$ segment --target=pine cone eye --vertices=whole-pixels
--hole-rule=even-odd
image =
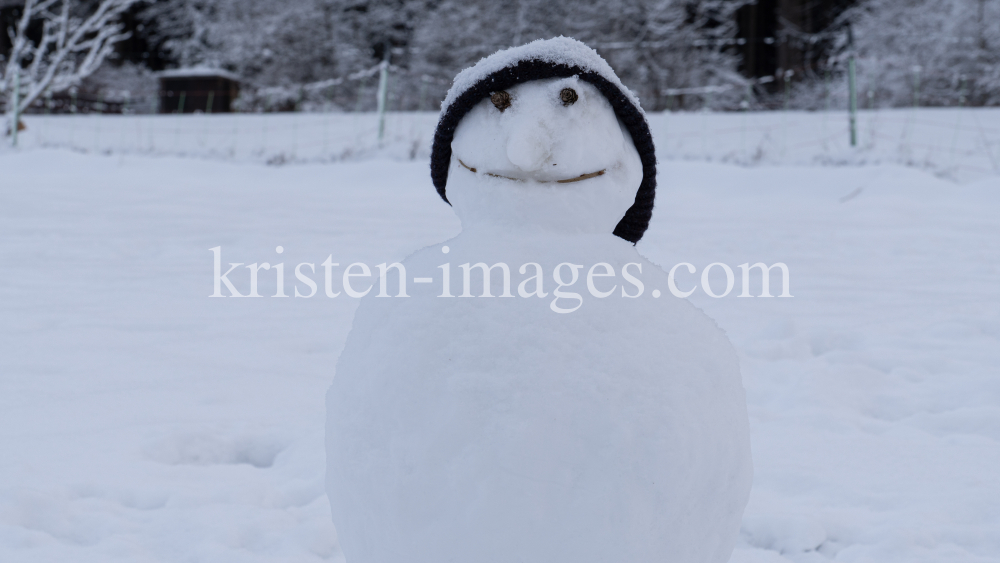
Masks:
[[[560,98],[564,106],[568,106],[574,104],[578,100],[578,96],[576,92],[571,88],[563,88],[560,93]]]
[[[490,99],[494,106],[501,112],[502,112],[511,106],[511,97],[509,93],[504,91],[493,92]]]

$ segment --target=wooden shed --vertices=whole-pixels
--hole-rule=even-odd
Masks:
[[[160,94],[159,113],[223,113],[232,111],[232,104],[239,93],[239,78],[235,75],[220,69],[198,68],[165,70],[158,74],[160,85]]]

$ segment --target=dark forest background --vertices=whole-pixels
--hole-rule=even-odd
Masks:
[[[123,24],[131,36],[117,46],[116,56],[80,88],[109,99],[126,91],[134,98],[156,89],[155,71],[203,66],[238,74],[243,85],[237,107],[246,111],[318,110],[372,110],[378,81],[372,69],[386,58],[390,64],[390,110],[435,110],[457,72],[498,49],[538,39],[567,34],[588,43],[605,57],[648,110],[819,108],[844,105],[846,57],[857,55],[863,103],[874,106],[923,105],[996,105],[1000,98],[1000,0],[590,0],[567,2],[544,0],[461,0],[159,0],[139,2],[124,15]],[[0,0],[0,18],[6,28],[17,16],[18,0]],[[9,46],[0,35],[0,53]],[[323,85],[340,77],[341,83]]]

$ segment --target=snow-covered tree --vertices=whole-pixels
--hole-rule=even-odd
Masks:
[[[678,89],[708,86],[728,87],[742,85],[745,81],[736,73],[737,61],[732,49],[735,32],[733,12],[746,2],[742,0],[585,0],[559,3],[546,0],[519,0],[507,3],[476,1],[444,0],[417,26],[412,47],[418,73],[437,77],[445,85],[456,72],[497,49],[537,39],[561,35],[572,36],[596,48],[611,64],[627,86],[636,91],[648,109],[662,109],[686,101],[669,93]],[[697,106],[705,103],[705,96],[688,97],[687,104]],[[734,98],[741,89],[734,88],[729,96]],[[720,106],[730,103],[720,98],[716,100]]]
[[[174,66],[220,68],[238,74],[244,82],[244,108],[287,108],[297,105],[301,85],[346,75],[357,70],[361,59],[365,65],[372,54],[358,52],[354,45],[355,37],[366,26],[357,27],[357,14],[372,16],[365,1],[325,0],[161,0],[144,9],[142,16],[151,31],[149,39],[174,60]],[[263,97],[253,95],[256,89],[264,89],[269,93]]]
[[[496,50],[540,38],[568,35],[592,45],[610,62],[628,86],[636,91],[650,110],[679,105],[696,108],[711,99],[716,106],[733,106],[743,97],[742,79],[736,72],[734,11],[749,0],[581,0],[569,3],[546,0],[514,0],[505,3],[482,0],[160,0],[146,10],[147,22],[158,29],[153,37],[182,66],[219,66],[244,78],[243,101],[254,109],[309,105],[325,99],[344,108],[374,109],[376,78],[343,81],[319,90],[303,86],[339,77],[359,76],[391,54],[390,107],[397,109],[433,108],[442,98],[455,73]],[[706,86],[732,90],[714,97],[673,95],[673,90]]]
[[[4,59],[0,61],[0,94],[5,102],[7,131],[12,131],[16,125],[12,119],[44,94],[59,92],[77,84],[96,70],[112,52],[115,44],[126,37],[118,21],[120,15],[137,0],[25,0],[15,25],[7,30],[12,46]],[[40,32],[35,34],[32,26],[41,26]]]
[[[647,108],[657,110],[679,105],[689,108],[704,107],[735,107],[744,96],[746,81],[737,73],[738,59],[734,48],[736,30],[734,12],[746,2],[738,0],[705,0],[691,1],[663,0],[628,0],[617,5],[612,13],[607,4],[599,2],[590,16],[594,22],[602,22],[598,27],[591,27],[593,36],[590,41],[605,57],[629,86],[637,91]],[[668,93],[695,89],[715,90],[714,94],[676,95]],[[578,23],[583,34],[588,29],[587,20]]]
[[[854,39],[858,57],[859,83],[862,89],[872,91],[877,104],[896,106],[918,103],[922,105],[1000,105],[1000,2],[993,0],[866,0],[851,15]]]
[[[213,52],[216,41],[209,41],[216,13],[217,0],[161,0],[148,5],[142,13],[142,18],[150,29],[149,40],[169,55],[180,67],[190,67],[200,65],[208,66],[213,63]]]

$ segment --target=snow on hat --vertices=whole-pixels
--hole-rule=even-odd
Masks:
[[[641,239],[649,224],[655,196],[656,178],[656,161],[653,140],[643,111],[636,96],[623,85],[608,63],[593,49],[574,39],[561,36],[546,40],[537,40],[521,46],[498,51],[459,73],[456,77],[442,105],[442,114],[434,134],[431,157],[431,175],[433,183],[442,199],[450,204],[446,195],[446,186],[451,156],[451,143],[459,122],[475,105],[495,92],[508,89],[517,84],[540,79],[576,76],[596,87],[609,101],[617,116],[628,130],[642,162],[643,178],[635,197],[635,201],[615,228],[614,234],[633,243]]]

